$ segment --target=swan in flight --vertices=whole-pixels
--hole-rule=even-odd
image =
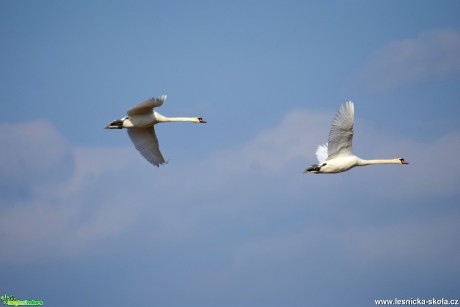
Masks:
[[[152,98],[140,103],[127,111],[127,116],[117,120],[115,120],[105,127],[107,129],[118,129],[127,128],[128,134],[135,147],[148,162],[158,167],[163,164],[167,163],[162,155],[160,151],[157,137],[155,133],[154,125],[165,122],[183,122],[206,123],[201,117],[167,117],[160,114],[153,109],[161,106],[166,99],[167,95],[163,95],[157,98]]]
[[[303,172],[318,173],[338,173],[346,171],[356,166],[362,166],[376,164],[409,164],[402,158],[371,160],[364,160],[352,154],[352,145],[354,118],[354,105],[352,101],[349,101],[341,106],[334,118],[327,143],[323,145],[319,145],[316,151],[316,155],[319,163],[308,168]]]

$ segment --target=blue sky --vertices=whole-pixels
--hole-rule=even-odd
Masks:
[[[22,299],[41,299],[49,306],[111,305],[116,306],[374,306],[374,298],[460,298],[459,190],[460,166],[456,153],[460,150],[460,3],[456,1],[153,1],[4,1],[0,2],[1,111],[0,214],[0,292]],[[326,141],[332,119],[340,104],[351,99],[356,103],[354,152],[363,158],[406,158],[410,166],[370,166],[335,175],[302,174],[305,167],[316,162],[315,148]],[[159,125],[156,130],[167,165],[157,168],[148,164],[133,147],[125,131],[103,129],[111,120],[122,117],[134,104],[161,93],[169,96],[159,112],[167,116],[201,116],[208,122],[205,126],[183,123]]]

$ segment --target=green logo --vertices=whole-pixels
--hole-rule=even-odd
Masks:
[[[42,300],[20,300],[16,299],[13,295],[9,295],[5,294],[1,296],[0,295],[0,299],[4,305],[19,306],[35,306],[42,305],[44,304]]]
[[[17,299],[12,295],[5,295],[7,294],[0,296],[0,299],[4,305],[6,305],[8,301],[13,301]]]

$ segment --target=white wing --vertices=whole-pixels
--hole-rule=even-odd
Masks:
[[[152,109],[155,107],[160,107],[166,99],[167,95],[163,95],[157,98],[152,98],[140,103],[132,108],[128,110],[127,114],[128,116],[139,115],[148,114],[152,113]]]
[[[318,161],[320,165],[324,163],[326,160],[328,156],[328,143],[324,144],[317,147],[316,154]]]
[[[131,140],[136,148],[148,162],[158,167],[162,164],[166,163],[160,151],[159,146],[158,140],[155,133],[154,127],[150,127],[146,128],[128,128],[128,134]]]
[[[331,130],[329,135],[328,144],[328,152],[327,159],[329,160],[341,156],[348,156],[352,155],[352,140],[353,136],[354,114],[354,105],[352,101],[349,101],[341,106],[335,117],[333,121]]]

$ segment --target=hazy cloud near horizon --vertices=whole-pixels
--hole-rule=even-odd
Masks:
[[[196,229],[199,224],[218,219],[223,214],[239,220],[252,219],[244,213],[263,209],[279,211],[278,205],[293,205],[299,201],[306,202],[306,208],[332,205],[340,194],[360,187],[359,191],[365,195],[376,193],[388,201],[404,200],[413,201],[427,197],[456,195],[456,183],[459,179],[460,166],[454,154],[459,150],[460,132],[444,136],[432,143],[424,144],[408,139],[380,134],[373,128],[357,132],[357,137],[365,154],[374,156],[388,155],[393,150],[404,153],[411,165],[402,167],[392,166],[387,168],[378,166],[352,170],[350,175],[341,174],[337,176],[302,174],[303,169],[312,163],[316,163],[315,149],[326,137],[330,119],[327,115],[299,109],[289,112],[273,127],[260,132],[243,143],[227,149],[212,152],[189,165],[173,163],[157,169],[147,164],[133,147],[123,148],[85,148],[72,145],[46,120],[11,125],[3,124],[1,128],[5,133],[2,141],[10,150],[0,154],[1,161],[9,161],[9,165],[4,165],[1,180],[10,184],[10,197],[17,200],[12,203],[3,201],[4,208],[0,223],[3,235],[0,243],[12,247],[0,257],[4,261],[27,261],[28,256],[36,261],[37,253],[29,253],[38,246],[50,246],[41,250],[43,259],[65,257],[82,252],[108,237],[112,237],[139,220],[140,216],[155,209],[162,213],[153,216],[158,233],[152,233],[153,238],[179,238],[190,235],[190,229]],[[437,164],[430,161],[435,156],[449,166],[440,177]],[[347,232],[360,232],[359,225],[354,225]],[[130,189],[124,188],[125,182],[136,182]],[[13,181],[13,173],[24,175]],[[24,229],[17,221],[32,226]],[[334,195],[328,195],[328,190],[335,190]],[[54,154],[48,155],[50,149]],[[364,141],[367,147],[362,147]]]
[[[375,92],[388,92],[399,87],[436,80],[445,79],[456,75],[460,75],[460,56],[460,32],[455,29],[437,29],[421,33],[418,37],[399,40],[391,42],[379,48],[369,55],[360,68],[356,70],[349,81],[353,87],[357,86]]]

